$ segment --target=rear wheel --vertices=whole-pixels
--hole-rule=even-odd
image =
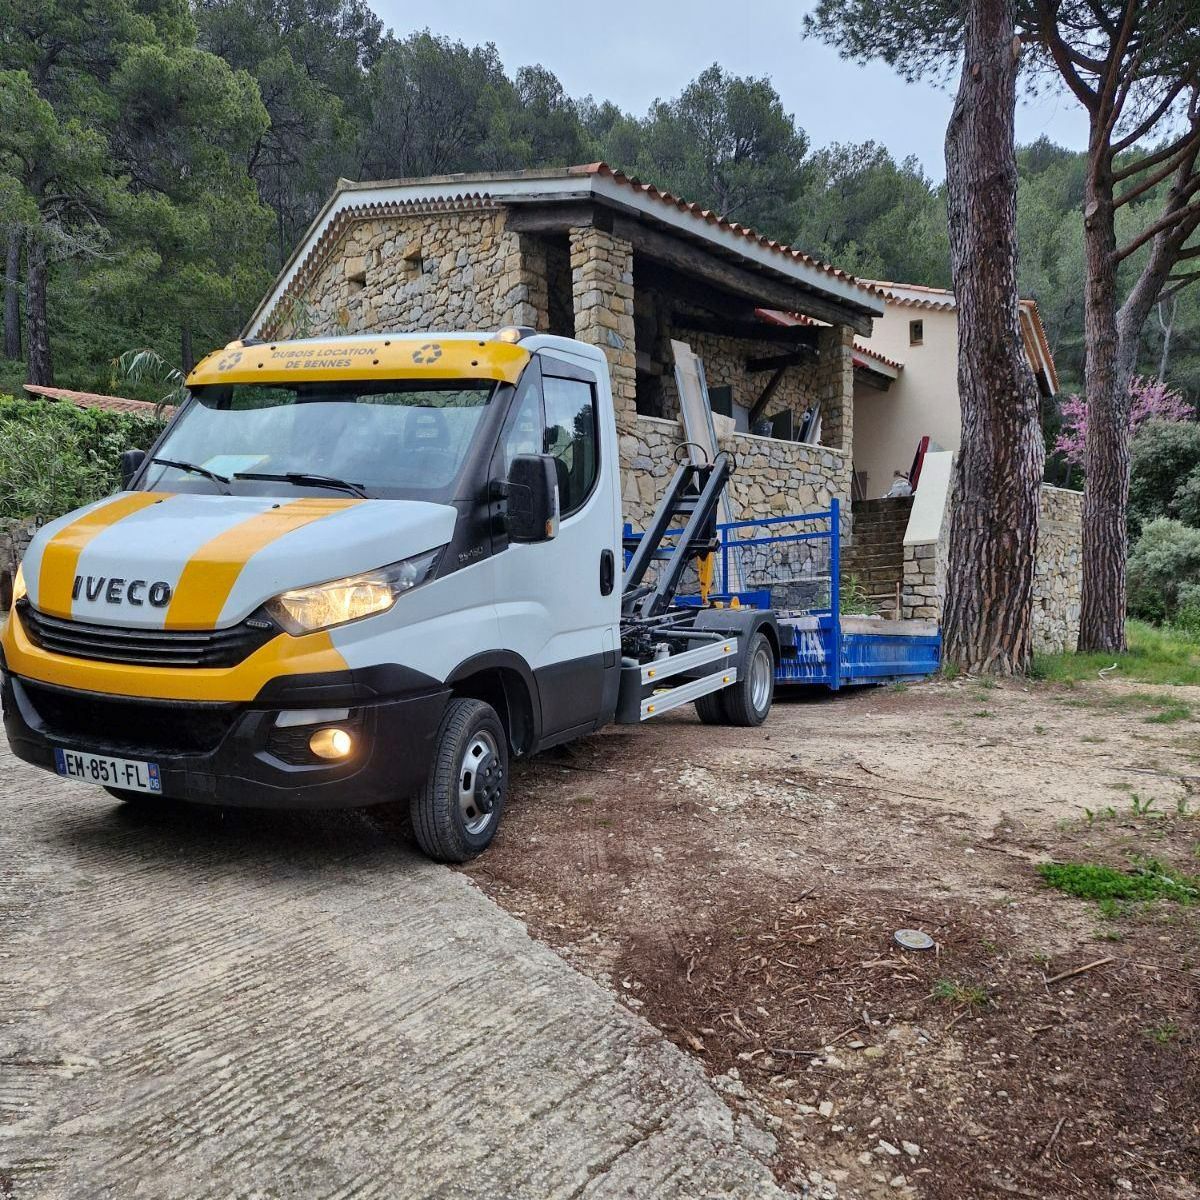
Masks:
[[[769,713],[773,698],[775,671],[774,655],[769,638],[760,630],[751,637],[745,656],[739,664],[738,679],[733,685],[714,695],[722,698],[726,722],[734,726],[752,727],[761,725]]]
[[[483,701],[456,698],[448,704],[436,735],[433,765],[425,786],[411,801],[412,826],[418,843],[427,856],[443,862],[464,862],[483,851],[491,843],[499,824],[508,789],[508,755],[505,731],[495,710]]]
[[[707,725],[722,725],[728,723],[724,705],[724,691],[710,692],[693,702],[698,716],[701,722]]]

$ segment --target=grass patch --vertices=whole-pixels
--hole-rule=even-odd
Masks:
[[[1098,672],[1116,663],[1117,667],[1107,678],[1133,680],[1156,684],[1200,686],[1200,637],[1176,629],[1155,627],[1143,622],[1132,620],[1126,625],[1129,648],[1126,654],[1067,653],[1054,655],[1035,655],[1032,672],[1035,678],[1052,682],[1067,683],[1098,678]]]
[[[933,997],[951,1003],[961,1004],[971,1008],[986,1007],[991,1001],[986,989],[977,985],[966,985],[948,980],[940,980],[934,986],[932,993]]]
[[[1129,913],[1126,905],[1132,902],[1169,899],[1182,904],[1190,904],[1200,901],[1200,879],[1178,872],[1152,859],[1148,859],[1125,871],[1099,865],[1082,863],[1045,863],[1038,866],[1037,871],[1046,884],[1073,896],[1097,901],[1104,916],[1110,919]]]
[[[1190,706],[1182,703],[1176,703],[1167,706],[1151,716],[1144,718],[1145,723],[1170,724],[1189,719],[1192,715]]]
[[[1178,1038],[1180,1033],[1179,1025],[1172,1021],[1161,1021],[1144,1031],[1149,1038],[1160,1045],[1165,1045],[1169,1044]]]

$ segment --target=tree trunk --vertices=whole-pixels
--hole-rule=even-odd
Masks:
[[[22,237],[22,229],[14,224],[8,228],[4,288],[4,358],[16,360],[22,357],[22,341],[20,323],[20,300],[19,283]]]
[[[1172,297],[1170,304],[1170,320],[1164,319],[1164,301],[1160,300],[1157,305],[1158,322],[1162,333],[1162,343],[1157,378],[1165,382],[1169,369],[1171,344],[1178,303],[1177,297]]]
[[[1107,131],[1103,111],[1094,118],[1085,201],[1084,238],[1087,281],[1085,296],[1086,393],[1088,409],[1082,551],[1083,569],[1079,650],[1115,653],[1125,650],[1127,526],[1130,462],[1130,382],[1136,367],[1142,331],[1199,219],[1186,218],[1152,238],[1149,257],[1124,303],[1117,308],[1116,255],[1111,157],[1102,152]],[[1168,195],[1167,211],[1179,211],[1186,203],[1197,152],[1193,152],[1179,167]]]
[[[1009,673],[1027,671],[1032,653],[1032,596],[1044,451],[1036,386],[1023,349],[1018,312],[1014,119],[1019,45],[1014,36],[1013,0],[968,0],[964,67],[946,138],[947,186],[953,276],[958,312],[958,378],[962,418],[962,445],[957,462],[944,623],[946,659],[964,670]]]
[[[26,270],[26,339],[28,351],[28,381],[35,384],[53,385],[53,376],[47,312],[48,255],[45,244],[35,236],[31,236],[27,243]]]
[[[1079,650],[1117,652],[1125,650],[1125,614],[1127,538],[1126,523],[1130,468],[1128,378],[1119,359],[1113,194],[1110,170],[1094,153],[1085,194],[1084,246],[1086,275],[1084,324],[1086,352],[1085,387],[1088,416],[1084,464],[1085,481],[1082,524],[1082,584]]]

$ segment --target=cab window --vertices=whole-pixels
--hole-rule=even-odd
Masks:
[[[501,443],[502,461],[502,477],[507,478],[513,459],[518,455],[542,454],[544,445],[544,429],[542,417],[542,400],[538,387],[530,383],[521,387],[515,399]]]
[[[555,457],[558,468],[561,515],[566,516],[579,509],[590,494],[597,477],[598,463],[598,428],[594,386],[581,380],[543,376],[543,391],[545,421],[544,452]]]

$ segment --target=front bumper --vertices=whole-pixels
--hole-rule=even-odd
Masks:
[[[434,740],[450,691],[436,685],[391,696],[372,694],[351,706],[349,722],[355,730],[356,750],[345,762],[296,763],[283,760],[272,737],[280,710],[261,699],[254,704],[205,704],[174,700],[147,700],[84,692],[19,678],[5,671],[0,688],[5,729],[15,756],[54,772],[56,747],[158,763],[164,797],[218,805],[267,808],[346,808],[406,799],[424,785],[432,762]],[[294,703],[290,707],[323,706],[335,692],[362,694],[363,688],[342,688],[326,674],[308,694],[308,704]]]

